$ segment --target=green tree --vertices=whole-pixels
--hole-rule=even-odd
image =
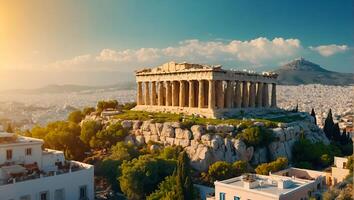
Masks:
[[[91,120],[92,121],[86,121],[82,123],[81,131],[80,135],[80,139],[87,145],[93,148],[96,146],[95,140],[97,132],[101,130],[102,126],[101,124],[95,121]]]
[[[283,157],[279,157],[280,158],[276,158],[278,159],[274,161],[269,163],[264,163],[258,166],[257,167],[255,170],[257,174],[268,175],[270,171],[271,172],[276,172],[286,168],[288,166],[288,162],[287,158]]]
[[[265,146],[272,142],[274,139],[273,132],[269,131],[266,129],[262,127],[256,126],[252,127],[251,127],[244,129],[238,137],[242,138],[245,143],[249,146],[251,146],[260,147]]]
[[[177,160],[179,155],[183,150],[184,149],[180,146],[169,146],[164,148],[162,148],[164,149],[160,152],[159,157],[163,159],[172,159]]]
[[[338,123],[335,123],[332,128],[333,140],[339,142],[341,141],[341,134],[340,130],[339,125]]]
[[[248,163],[246,161],[241,160],[234,162],[232,165],[234,172],[234,176],[240,176],[242,174],[247,172],[248,170]]]
[[[119,185],[117,181],[117,177],[119,177],[121,173],[119,168],[122,162],[123,161],[117,160],[113,160],[109,158],[103,160],[97,164],[95,164],[95,176],[102,176],[106,178],[110,183],[114,191],[120,191],[120,189]]]
[[[162,182],[159,185],[158,189],[154,191],[151,195],[146,198],[149,200],[157,200],[161,199],[166,200],[189,200],[196,199],[196,193],[193,186],[191,179],[190,172],[189,159],[187,153],[183,151],[179,154],[177,164],[177,171],[174,171],[173,175],[168,177]]]
[[[172,174],[173,170],[176,166],[176,162],[172,160],[166,160],[155,158],[151,155],[144,155],[130,161],[124,161],[121,167],[121,176],[118,178],[122,192],[125,194],[128,199],[137,200],[143,199],[157,188],[159,183],[167,176]]]
[[[151,194],[147,197],[147,200],[174,200],[178,198],[178,196],[175,189],[177,182],[177,177],[175,173],[174,174],[165,178],[165,180],[160,183],[157,190],[156,190]]]
[[[117,100],[109,100],[107,101],[99,101],[97,104],[97,110],[98,112],[102,112],[103,110],[111,108],[112,109],[116,109],[118,106],[119,105]]]
[[[42,127],[38,125],[34,126],[30,132],[30,135],[28,136],[41,139],[45,139],[44,138],[48,133],[47,129],[44,127]]]
[[[314,121],[314,122],[317,126],[317,122],[316,115],[313,107],[311,111],[311,116],[313,117]]]
[[[95,108],[93,107],[85,107],[82,111],[82,115],[84,116],[89,115],[93,112],[95,112]]]
[[[232,164],[229,163],[224,161],[218,161],[209,166],[208,173],[208,174],[210,182],[213,183],[213,182],[218,181],[224,180],[230,178],[234,176],[234,169],[232,165]]]
[[[130,110],[136,106],[137,105],[136,102],[133,102],[129,103],[125,103],[123,107],[123,110]]]
[[[130,144],[126,144],[123,142],[118,142],[117,144],[111,147],[111,154],[109,157],[109,159],[116,160],[118,160],[122,162],[125,160],[130,160],[137,157],[139,155],[139,151],[138,150],[134,145]]]
[[[306,139],[300,139],[300,140],[294,143],[292,151],[293,158],[293,162],[294,160],[296,166],[298,166],[298,163],[305,162],[312,164],[312,168],[322,168],[324,163],[321,159],[321,155],[327,154],[330,158],[332,161],[334,156],[338,156],[342,155],[340,150],[337,146],[330,144],[332,145],[326,145],[320,142],[314,143]]]
[[[178,197],[177,199],[186,200],[192,200],[194,191],[190,173],[190,168],[189,163],[190,161],[188,156],[186,152],[184,151],[182,152],[181,152],[178,158],[177,167],[177,178],[176,185]]]
[[[327,118],[326,117],[325,122],[323,130],[325,133],[328,139],[331,140],[333,139],[333,129],[334,123],[332,115],[332,113],[331,108],[328,113]]]
[[[109,125],[106,129],[98,131],[96,135],[96,139],[90,142],[90,146],[95,147],[102,147],[109,148],[113,145],[120,141],[123,141],[124,139],[128,134],[128,130],[123,129],[122,125],[120,123],[116,123]]]
[[[80,123],[84,116],[80,110],[76,110],[72,112],[71,112],[68,117],[67,120],[74,123]]]
[[[53,122],[48,124],[46,128],[47,129],[47,133],[44,138],[44,146],[46,147],[64,151],[66,158],[70,159],[81,160],[84,158],[84,152],[88,150],[87,146],[79,139],[80,133],[80,127],[76,123],[64,121]]]
[[[326,167],[330,165],[333,161],[333,158],[327,154],[322,154],[324,155],[321,155],[320,159],[322,166]]]

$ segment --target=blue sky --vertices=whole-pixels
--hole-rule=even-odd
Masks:
[[[273,69],[285,62],[301,56],[334,71],[349,72],[353,71],[354,21],[352,0],[330,1],[319,0],[307,1],[292,1],[288,0],[266,1],[227,0],[223,1],[202,0],[189,1],[185,0],[153,0],[149,1],[135,0],[109,0],[101,1],[95,0],[59,1],[34,0],[25,2],[17,0],[11,1],[3,0],[0,9],[0,66],[3,82],[21,78],[14,87],[37,86],[54,83],[59,84],[69,83],[82,84],[106,84],[118,82],[115,78],[107,75],[114,73],[122,80],[131,79],[133,70],[146,66],[154,66],[170,60],[216,64],[222,64],[226,67],[254,69],[258,71]],[[77,77],[76,73],[84,76]]]

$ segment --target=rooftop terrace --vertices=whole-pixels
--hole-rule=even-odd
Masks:
[[[214,183],[216,184],[234,188],[246,190],[273,196],[280,196],[289,193],[298,189],[301,187],[311,183],[313,181],[294,178],[290,178],[282,176],[273,175],[267,176],[252,174],[250,175],[245,175],[218,182]]]

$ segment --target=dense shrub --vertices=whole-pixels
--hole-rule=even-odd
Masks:
[[[136,102],[133,102],[129,103],[125,103],[122,108],[124,110],[130,110],[136,106],[137,105]]]
[[[87,145],[84,144],[80,139],[80,131],[81,129],[79,125],[73,122],[63,121],[50,122],[46,127],[35,126],[30,132],[26,133],[26,135],[31,137],[43,139],[44,141],[44,147],[58,150],[63,151],[67,159],[84,160],[85,152],[89,150]]]
[[[160,182],[166,178],[164,177],[171,175],[176,166],[176,162],[172,160],[165,160],[154,157],[150,155],[144,155],[130,161],[124,161],[121,167],[121,176],[118,178],[122,192],[125,194],[128,199],[137,200],[143,199],[153,191],[155,190]]]
[[[236,176],[240,176],[242,174],[246,172],[248,172],[248,163],[244,161],[237,161],[233,163],[229,163],[224,161],[218,161],[209,166],[209,168],[207,172],[202,174],[202,177],[206,183],[213,184],[215,181],[220,180],[218,181],[223,180],[231,178]]]
[[[280,158],[276,158],[278,159],[274,161],[269,163],[264,163],[258,166],[257,167],[255,170],[257,174],[268,175],[270,171],[271,172],[276,172],[286,168],[288,166],[288,162],[287,158],[283,157],[279,157]]]
[[[68,117],[67,120],[74,123],[78,123],[76,124],[80,123],[84,116],[80,110],[76,110],[76,111],[71,112]]]
[[[102,129],[102,125],[101,124],[97,122],[92,120],[93,121],[86,121],[82,123],[81,129],[80,138],[84,143],[92,148],[95,148],[95,144],[94,139],[96,136],[97,132],[101,130]]]
[[[325,145],[321,142],[313,143],[310,141],[306,139],[300,139],[299,141],[295,142],[292,151],[293,157],[293,162],[294,160],[296,166],[298,166],[298,162],[299,163],[305,162],[311,164],[311,169],[317,168],[321,168],[329,166],[332,161],[334,156],[340,156],[341,154],[340,150],[335,146],[333,145]]]
[[[184,149],[180,146],[170,146],[163,148],[160,153],[159,156],[160,158],[165,159],[172,159],[177,160],[178,156],[183,150]]]
[[[116,160],[118,160],[122,162],[125,160],[130,160],[139,156],[139,152],[135,145],[130,144],[126,144],[123,142],[119,142],[115,144],[117,145],[112,146],[111,149],[111,154],[109,157],[109,159]]]
[[[112,109],[116,109],[118,106],[119,105],[117,100],[109,100],[107,101],[99,101],[97,104],[97,110],[98,112],[102,112],[103,110],[111,108]]]
[[[181,200],[185,199],[186,200],[201,199],[197,197],[198,192],[194,189],[191,180],[190,172],[189,159],[186,152],[181,152],[178,157],[177,167],[177,171],[174,171],[173,175],[166,177],[165,180],[160,183],[158,189],[154,191],[151,195],[146,198],[149,200],[158,200],[162,199],[167,200]]]
[[[274,140],[274,137],[273,132],[265,128],[257,126],[253,127],[252,127],[244,129],[238,136],[239,138],[243,139],[247,146],[261,147],[266,146]]]
[[[83,108],[82,112],[83,116],[90,115],[93,111],[94,113],[96,109],[93,107],[86,107],[84,108]]]
[[[119,185],[117,181],[117,177],[119,177],[121,173],[120,172],[120,168],[119,168],[122,162],[119,160],[114,160],[107,158],[109,159],[104,159],[104,160],[95,165],[95,175],[98,176],[102,176],[106,178],[109,182],[111,185],[113,190],[116,191],[120,191],[120,189]]]

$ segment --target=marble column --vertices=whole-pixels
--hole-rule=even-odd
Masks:
[[[277,107],[276,96],[276,84],[274,83],[272,83],[272,90],[271,103],[271,107]]]
[[[195,82],[192,80],[190,80],[189,83],[189,107],[195,107]]]
[[[157,97],[156,92],[156,82],[154,81],[152,82],[151,83],[151,101],[150,99],[151,105],[157,105],[157,100],[156,102],[157,98],[156,100]]]
[[[259,108],[263,106],[262,100],[263,98],[263,93],[262,95],[263,88],[263,84],[262,82],[258,82],[257,84],[257,88],[256,101],[256,106]]]
[[[179,82],[175,81],[173,81],[172,84],[172,106],[179,106]]]
[[[199,80],[199,87],[198,102],[198,106],[199,108],[203,108],[204,106],[204,82],[203,80]]]
[[[209,82],[209,86],[208,90],[209,88],[208,95],[209,95],[208,100],[208,108],[211,109],[215,109],[215,82],[216,81],[212,80],[207,81]]]
[[[164,88],[163,83],[164,82],[160,81],[158,83],[158,105],[160,106],[164,106],[164,100],[163,102],[164,98],[164,93],[163,95]]]
[[[170,81],[166,81],[166,106],[172,106],[172,86]]]
[[[137,82],[138,86],[137,91],[137,105],[143,105],[143,97],[142,92],[143,94],[142,86],[142,82]]]
[[[262,95],[263,93],[262,103],[263,107],[269,107],[269,97],[268,84],[266,83],[263,84],[263,88]]]
[[[150,93],[149,82],[144,82],[145,88],[145,97],[144,101],[145,105],[150,105]]]
[[[180,81],[180,87],[179,91],[180,89],[179,102],[179,107],[184,107],[185,105],[185,98],[186,100],[185,96],[185,92],[186,88],[185,81]]]
[[[243,81],[242,84],[242,107],[248,107],[249,101],[248,85],[249,84],[245,81]]]
[[[225,82],[228,84],[226,84],[226,88],[225,92],[226,90],[225,101],[225,107],[227,108],[231,108],[232,106],[232,82],[230,81]]]
[[[224,96],[223,85],[223,81],[221,80],[217,80],[215,84],[216,98],[216,102],[218,110],[219,109],[223,109],[224,107]]]
[[[240,81],[236,81],[235,90],[235,105],[236,103],[235,107],[237,108],[241,108],[242,100],[241,95],[242,97],[241,92],[241,86]]]
[[[255,108],[253,107],[255,107],[256,91],[256,87],[255,82],[250,82],[249,91],[249,107]]]

